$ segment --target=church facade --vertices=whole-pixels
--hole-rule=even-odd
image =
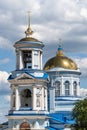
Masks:
[[[72,110],[76,101],[81,100],[80,93],[80,77],[81,73],[79,69],[74,61],[68,57],[65,56],[64,53],[61,43],[59,43],[59,45],[56,56],[53,57],[47,61],[44,67],[44,70],[48,73],[50,81],[49,88],[49,103],[48,101],[49,107],[49,116],[51,117],[50,122],[50,126],[56,130],[59,129],[59,130],[63,130],[67,128],[70,130],[71,130],[70,127],[75,124],[75,120],[73,120],[72,115]]]
[[[80,75],[81,73],[76,64],[74,61],[64,55],[63,49],[61,44],[59,42],[59,44],[56,56],[53,57],[47,61],[43,69],[42,66],[42,56],[44,44],[40,41],[32,37],[33,32],[31,29],[30,24],[30,22],[26,31],[25,30],[26,37],[18,41],[14,44],[16,56],[16,68],[11,74],[8,79],[10,83],[11,93],[11,98],[10,109],[7,116],[8,120],[8,129],[11,130],[54,130],[65,129],[65,126],[68,125],[74,124],[75,122],[76,121],[72,120],[71,114],[74,104],[77,100],[80,100]]]

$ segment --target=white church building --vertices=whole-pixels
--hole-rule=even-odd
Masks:
[[[28,27],[25,32],[26,36],[20,40],[15,43],[14,45],[16,56],[16,70],[12,71],[10,76],[9,76],[8,80],[10,84],[11,94],[11,98],[10,109],[7,116],[8,120],[8,130],[62,130],[66,129],[66,125],[71,125],[75,123],[71,116],[72,110],[75,102],[79,100],[80,100],[80,77],[81,73],[78,67],[74,61],[68,57],[65,56],[64,53],[61,43],[59,43],[59,44],[56,56],[55,56],[48,60],[44,66],[44,68],[42,68],[42,56],[44,44],[40,41],[32,37],[33,31],[32,32],[30,25],[30,21]]]

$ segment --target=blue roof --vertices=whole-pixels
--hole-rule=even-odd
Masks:
[[[32,77],[33,78],[39,79],[43,79],[47,80],[49,76],[48,75],[45,71],[41,70],[31,69],[23,69],[21,70],[11,72],[13,73],[9,76],[8,80],[10,80],[14,79],[18,77],[24,73]]]
[[[50,118],[51,116],[51,120],[55,120],[54,121],[66,124],[75,124],[75,120],[73,120],[71,114],[69,112],[63,113],[64,112],[60,112],[56,113],[49,114]]]

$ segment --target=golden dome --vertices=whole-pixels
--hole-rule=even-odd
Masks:
[[[69,58],[65,56],[64,56],[62,47],[60,46],[59,45],[58,51],[56,56],[52,58],[47,61],[44,67],[44,70],[48,70],[53,68],[58,67],[62,68],[67,69],[77,70],[78,68],[75,62]]]

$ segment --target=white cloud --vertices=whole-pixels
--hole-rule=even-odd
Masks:
[[[0,121],[0,123],[6,121],[7,119],[6,120],[5,115],[7,115],[10,105],[10,95],[9,94],[10,90],[10,86],[7,80],[9,75],[6,71],[0,71],[0,105],[1,103],[0,108],[0,119],[3,119],[1,120]]]
[[[79,58],[75,59],[75,60],[82,73],[83,78],[84,77],[87,77],[87,58]]]
[[[0,71],[0,81],[6,82],[7,83],[8,82],[7,79],[9,75],[8,73],[4,71]]]
[[[81,16],[87,19],[87,8],[82,8],[80,12]]]
[[[9,75],[8,73],[4,71],[0,71],[0,94],[5,94],[6,96],[6,92],[9,92],[10,86],[9,88],[9,84],[7,80]]]
[[[9,101],[5,98],[6,96],[7,95],[0,95],[0,123],[2,123],[8,120],[7,119],[5,116],[5,114],[6,116],[10,107],[10,105]],[[9,97],[7,97],[7,98],[8,98]]]
[[[83,97],[87,96],[87,89],[83,88],[81,88],[80,91],[80,95]]]

